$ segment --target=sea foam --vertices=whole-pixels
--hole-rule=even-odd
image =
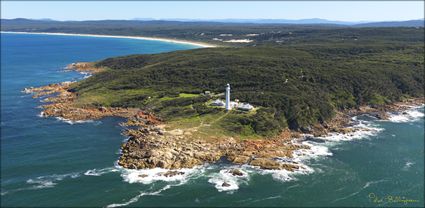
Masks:
[[[316,170],[307,165],[308,161],[325,157],[332,155],[328,147],[320,145],[314,142],[306,141],[295,141],[294,139],[293,144],[301,144],[310,147],[306,149],[298,149],[293,152],[293,157],[289,158],[285,157],[275,158],[277,161],[298,166],[298,169],[291,171],[283,169],[284,170],[265,170],[255,166],[247,165],[233,165],[222,168],[218,172],[212,173],[208,175],[209,179],[208,182],[215,185],[213,186],[220,192],[224,192],[233,193],[240,188],[240,185],[249,183],[250,176],[254,174],[267,175],[271,175],[273,179],[284,182],[288,181],[297,180],[297,175],[304,175],[313,173]],[[241,176],[233,175],[231,172],[232,169],[237,169],[244,174]],[[208,168],[209,169],[218,169],[215,165]]]
[[[313,142],[307,141],[293,143],[297,144],[305,145],[310,147],[307,149],[301,149],[293,151],[293,157],[291,158],[281,157],[283,158],[276,158],[276,160],[283,163],[292,164],[298,166],[298,169],[291,171],[283,169],[284,170],[265,170],[258,167],[247,165],[236,166],[236,165],[231,166],[223,168],[218,172],[210,174],[208,182],[214,184],[214,187],[220,192],[225,191],[229,193],[233,193],[240,188],[240,185],[244,184],[248,184],[250,179],[250,175],[254,174],[267,175],[271,175],[273,179],[284,182],[288,181],[297,180],[297,175],[304,175],[313,173],[315,170],[309,166],[307,164],[309,160],[316,159],[332,155],[328,147],[319,145]],[[231,172],[232,169],[237,169],[244,174],[241,176],[233,175]],[[226,182],[226,186],[222,185]]]
[[[150,184],[157,181],[174,182],[178,181],[184,183],[188,181],[188,179],[200,174],[205,171],[203,166],[199,166],[194,168],[185,168],[181,169],[173,170],[179,172],[179,173],[172,176],[163,175],[171,170],[161,168],[145,169],[127,169],[120,167],[119,168],[121,171],[121,175],[124,181],[130,183],[135,183]]]
[[[87,123],[91,123],[95,121],[93,120],[79,120],[73,121],[69,119],[66,119],[62,117],[54,117],[59,121],[61,121],[67,123],[71,125],[78,124]]]
[[[366,138],[370,138],[371,136],[375,136],[380,132],[384,130],[383,128],[379,128],[377,124],[376,124],[371,121],[360,120],[356,120],[357,124],[350,127],[348,127],[348,129],[352,129],[354,131],[347,133],[331,133],[325,136],[317,137],[319,139],[332,142],[348,141],[362,139]]]
[[[60,174],[56,174],[44,176],[40,176],[33,179],[28,179],[26,182],[29,184],[33,184],[35,185],[31,187],[34,189],[50,188],[54,187],[57,183],[59,181],[61,181],[65,179],[66,178],[76,178],[80,176],[80,173],[76,172],[78,173]]]
[[[87,170],[84,174],[84,175],[89,176],[100,176],[105,174],[114,172],[118,172],[119,170],[114,167],[109,167],[107,168],[99,169],[95,169]]]
[[[140,192],[140,194],[123,203],[116,203],[105,206],[108,208],[119,207],[126,206],[133,203],[137,202],[142,196],[146,196],[159,195],[161,192],[166,190],[172,187],[171,185],[167,185],[162,188],[156,191],[150,192]],[[181,185],[179,184],[178,184],[174,186]]]
[[[388,121],[398,123],[404,123],[409,122],[416,121],[424,117],[425,114],[419,110],[424,108],[424,105],[420,105],[422,106],[411,106],[409,109],[402,112],[397,112],[389,113],[389,117]]]
[[[127,201],[123,203],[115,203],[105,206],[108,207],[117,207],[126,206],[133,203],[137,202],[141,197],[146,196],[159,195],[161,192],[171,188],[171,187],[178,186],[185,184],[189,179],[201,176],[205,169],[205,166],[198,166],[190,169],[188,168],[180,169],[176,170],[172,170],[160,168],[146,169],[127,169],[120,166],[116,161],[114,168],[107,168],[98,170],[94,169],[87,171],[85,175],[100,175],[104,174],[108,172],[114,172],[118,171],[121,172],[121,176],[125,182],[132,183],[151,184],[160,181],[167,182],[168,184],[156,191],[145,192],[141,192],[137,195]],[[177,174],[173,176],[164,176],[165,172],[166,173],[170,171],[177,171],[182,174]]]
[[[243,183],[247,184],[249,180],[249,172],[253,172],[246,168],[250,168],[247,166],[241,166],[243,167],[235,166],[231,166],[231,167],[223,169],[222,169],[217,173],[213,173],[209,175],[210,179],[209,178],[208,182],[214,184],[216,189],[220,192],[225,191],[229,191],[227,192],[232,193],[236,190],[239,189],[239,185]],[[231,172],[232,169],[238,169],[242,174],[241,176],[235,175],[234,176]],[[227,184],[224,187],[223,184]]]
[[[329,148],[325,146],[319,145],[317,143],[308,141],[304,141],[300,143],[310,147],[307,149],[300,149],[293,151],[293,158],[276,158],[285,163],[292,164],[298,166],[298,169],[291,171],[283,169],[283,170],[259,170],[259,174],[265,175],[269,174],[276,180],[285,182],[290,181],[297,180],[297,175],[305,175],[314,173],[316,171],[308,165],[309,161],[312,160],[322,158],[333,155]]]
[[[297,165],[299,168],[293,171],[283,170],[259,170],[259,174],[270,174],[275,179],[281,181],[288,181],[297,180],[298,175],[313,174],[316,170],[309,165],[312,160],[322,159],[323,158],[333,156],[330,148],[339,143],[359,139],[363,139],[376,135],[384,129],[378,127],[374,122],[362,120],[356,117],[351,118],[356,124],[350,127],[353,131],[349,133],[331,133],[325,136],[320,137],[316,137],[313,141],[309,140],[300,141],[294,140],[293,144],[300,144],[308,146],[310,148],[294,150],[292,158],[276,158],[282,162]],[[309,137],[313,138],[313,135],[304,135],[305,138]]]

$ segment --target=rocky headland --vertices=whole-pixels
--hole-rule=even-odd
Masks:
[[[96,67],[94,62],[78,62],[76,63],[72,63],[66,66],[65,70],[72,70],[80,72],[93,73],[97,73],[102,71],[106,69],[100,67]]]
[[[173,169],[190,168],[207,163],[214,163],[220,160],[225,159],[235,164],[246,164],[259,167],[263,169],[285,169],[289,171],[297,170],[301,167],[295,162],[281,162],[275,158],[292,158],[295,150],[311,148],[300,143],[303,139],[302,134],[311,134],[315,136],[323,136],[333,132],[344,133],[350,133],[361,129],[352,128],[352,117],[361,114],[368,114],[380,119],[388,119],[388,112],[402,112],[411,106],[423,104],[424,98],[410,99],[401,102],[379,106],[363,106],[357,109],[352,109],[337,113],[331,121],[325,122],[297,131],[284,130],[278,136],[271,138],[254,139],[224,138],[209,138],[197,139],[192,137],[183,129],[165,130],[167,123],[149,112],[136,108],[81,106],[76,103],[77,94],[71,90],[72,81],[38,87],[32,87],[24,89],[24,93],[32,93],[34,98],[41,98],[45,104],[41,106],[43,110],[41,115],[48,117],[59,117],[73,121],[84,120],[94,120],[110,116],[125,117],[127,121],[121,124],[125,129],[122,133],[129,138],[121,147],[121,155],[118,162],[120,166],[130,169],[162,168],[167,169]],[[67,66],[68,70],[90,73],[98,73],[105,69],[94,67],[93,63],[74,63]],[[181,173],[177,171],[169,171],[169,176]],[[233,174],[239,174],[236,169]]]
[[[45,98],[41,101],[47,103],[41,106],[43,110],[40,114],[46,117],[60,117],[72,121],[101,119],[103,117],[114,116],[126,118],[128,120],[120,125],[128,128],[122,133],[128,137],[128,141],[121,146],[121,155],[118,164],[126,168],[135,169],[153,168],[158,167],[168,169],[172,169],[189,168],[206,163],[214,163],[224,157],[231,162],[238,164],[248,164],[266,169],[284,169],[291,170],[299,168],[294,164],[277,162],[274,158],[279,157],[292,157],[292,151],[302,148],[309,148],[308,146],[296,144],[292,141],[292,136],[296,135],[286,130],[279,137],[270,139],[248,140],[241,140],[233,138],[198,139],[194,139],[189,136],[185,135],[183,130],[179,131],[166,131],[164,122],[151,113],[135,108],[131,108],[80,106],[75,104],[76,96],[74,92],[70,92],[69,88],[72,82],[58,83],[36,88],[32,87],[24,90],[27,93],[33,93],[33,98]]]

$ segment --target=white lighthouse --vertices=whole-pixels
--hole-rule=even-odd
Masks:
[[[231,110],[230,95],[230,84],[227,84],[225,96],[226,96],[226,100],[225,105],[226,110]]]

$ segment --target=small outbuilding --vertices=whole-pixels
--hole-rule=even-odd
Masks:
[[[225,104],[222,100],[218,99],[216,100],[215,100],[209,105],[214,106],[224,106]]]
[[[237,107],[238,110],[249,111],[253,109],[254,108],[251,104],[247,103],[239,103]]]

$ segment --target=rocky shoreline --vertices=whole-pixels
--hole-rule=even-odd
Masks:
[[[389,104],[377,106],[361,106],[355,109],[349,109],[344,111],[338,112],[336,114],[332,120],[318,124],[306,129],[303,129],[303,133],[310,134],[314,135],[316,137],[325,136],[331,133],[341,133],[346,134],[354,132],[362,129],[357,128],[353,128],[354,123],[352,119],[353,117],[361,115],[368,115],[375,118],[379,120],[389,120],[389,113],[395,112],[399,112],[403,113],[407,110],[413,106],[420,106],[425,104],[425,100],[422,96],[422,98],[413,98],[407,99],[401,102],[397,102]]]
[[[292,151],[302,148],[309,148],[308,146],[292,143],[291,138],[283,139],[237,140],[233,138],[223,138],[211,140],[195,140],[189,137],[168,132],[157,126],[150,126],[145,128],[131,129],[126,130],[125,133],[129,138],[127,142],[123,144],[121,148],[122,152],[118,164],[126,168],[134,169],[157,168],[171,169],[190,168],[207,163],[213,163],[218,161],[223,158],[235,164],[247,164],[265,169],[285,169],[291,171],[298,168],[297,164],[283,163],[273,160],[278,157],[285,157],[292,158]]]
[[[382,106],[363,106],[357,109],[352,109],[342,112],[338,112],[331,121],[315,125],[297,132],[286,129],[279,135],[273,138],[268,138],[252,140],[244,140],[232,138],[194,139],[180,131],[166,131],[164,122],[151,113],[135,108],[81,106],[75,105],[76,95],[71,89],[72,82],[64,82],[35,88],[33,87],[24,89],[24,93],[32,93],[34,98],[45,98],[41,101],[47,103],[42,106],[43,110],[41,115],[48,117],[59,117],[73,121],[86,120],[94,120],[112,116],[122,117],[128,120],[120,125],[126,128],[122,133],[129,138],[121,147],[121,155],[117,163],[122,167],[130,169],[139,169],[156,168],[173,169],[190,168],[207,163],[214,163],[220,160],[225,159],[234,164],[246,164],[259,167],[263,169],[282,169],[293,171],[300,169],[301,165],[294,162],[283,162],[275,159],[280,158],[292,158],[294,151],[302,149],[309,149],[309,146],[301,144],[301,134],[311,134],[315,137],[337,132],[342,133],[350,133],[360,129],[352,128],[352,116],[367,114],[383,120],[388,118],[387,112],[401,112],[414,105],[424,104],[424,98],[409,99],[405,101]],[[87,73],[98,73],[105,69],[94,67],[93,63],[86,63],[74,63],[67,66],[67,70],[74,70]],[[167,177],[180,174],[180,171],[170,171],[166,173]]]
[[[68,70],[78,71],[79,72],[92,73],[92,74],[100,72],[106,69],[98,67],[95,67],[95,63],[91,62],[79,62],[77,63],[72,63],[66,66],[65,69]]]

